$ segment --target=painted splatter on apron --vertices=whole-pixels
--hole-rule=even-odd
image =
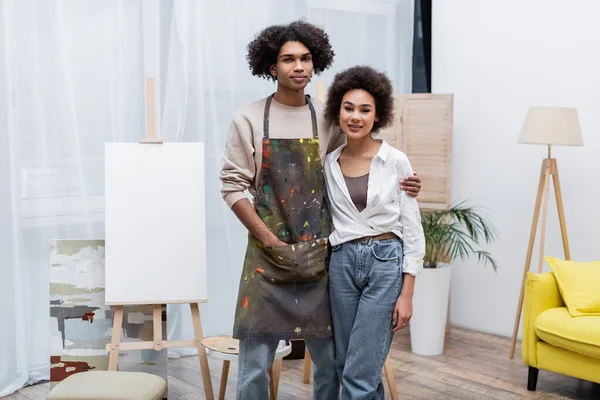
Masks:
[[[269,134],[269,113],[272,95],[266,101],[264,117],[263,157],[259,186],[255,200],[255,210],[270,230],[282,241],[289,244],[281,247],[267,248],[250,234],[240,282],[233,334],[237,339],[254,338],[288,339],[299,338],[322,338],[331,336],[331,320],[328,296],[327,247],[327,238],[330,232],[330,221],[325,199],[325,186],[321,159],[315,110],[308,95],[307,100],[311,114],[313,134],[312,139],[270,139]]]

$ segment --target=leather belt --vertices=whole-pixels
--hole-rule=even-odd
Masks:
[[[352,240],[355,242],[361,243],[362,244],[366,243],[370,240],[372,241],[390,239],[398,239],[398,237],[394,234],[390,232],[389,232],[374,236],[367,236]]]

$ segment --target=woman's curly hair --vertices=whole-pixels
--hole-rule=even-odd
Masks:
[[[297,41],[305,45],[311,53],[313,62],[313,72],[318,75],[331,66],[335,55],[330,43],[328,35],[321,29],[309,23],[299,20],[286,25],[276,25],[268,27],[259,33],[255,39],[250,42],[247,48],[247,58],[252,75],[268,79],[277,80],[270,72],[270,67],[277,63],[277,57],[283,44],[289,41]]]
[[[367,66],[355,66],[335,75],[334,79],[328,93],[328,97],[325,105],[324,114],[326,120],[339,126],[339,116],[343,97],[349,91],[357,89],[362,89],[374,96],[377,119],[374,123],[371,133],[375,133],[392,123],[394,118],[394,108],[393,87],[389,78],[383,73],[377,71],[371,67]]]

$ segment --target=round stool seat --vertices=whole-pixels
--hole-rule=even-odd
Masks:
[[[239,354],[239,340],[234,338],[230,335],[223,335],[204,338],[200,343],[207,349],[212,350],[211,354],[216,358],[223,360],[223,365],[218,400],[224,400],[225,396],[230,362],[237,359]],[[291,353],[292,349],[291,343],[287,345],[285,341],[280,340],[275,355],[275,360],[269,372],[270,380],[270,394],[269,399],[276,400],[282,361],[283,357]]]
[[[106,371],[88,371],[71,375],[56,385],[49,393],[48,400],[125,400],[160,400],[165,397],[167,390],[167,382],[162,378],[152,374],[140,372]]]
[[[239,340],[234,338],[230,335],[223,335],[219,336],[214,336],[205,338],[200,342],[203,346],[212,351],[214,356],[219,359],[231,361],[237,359],[239,352]],[[291,344],[286,344],[286,342],[282,340],[279,344],[275,354],[275,359],[281,359],[291,353],[292,349]]]

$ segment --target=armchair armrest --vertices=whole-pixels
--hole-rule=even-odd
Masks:
[[[524,300],[523,338],[522,345],[522,358],[525,365],[537,368],[537,355],[536,350],[539,339],[535,331],[535,320],[540,313],[551,308],[563,307],[564,303],[554,276],[552,272],[539,274],[528,272],[525,289]]]

